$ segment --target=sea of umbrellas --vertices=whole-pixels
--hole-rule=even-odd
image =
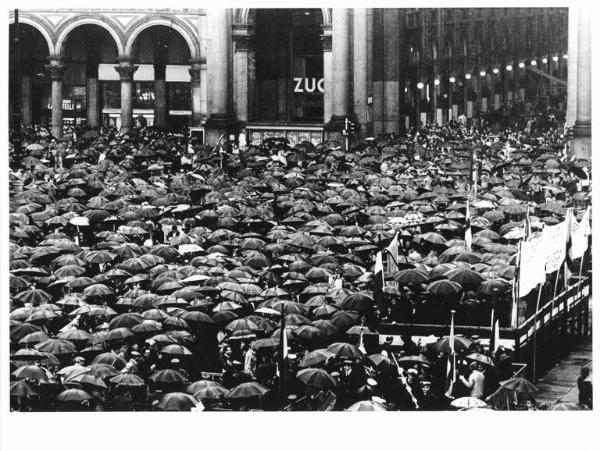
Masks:
[[[487,408],[488,404],[457,383],[452,398],[444,397],[449,337],[434,337],[424,343],[405,335],[393,344],[377,334],[381,323],[450,323],[450,310],[455,310],[456,324],[487,326],[494,305],[504,327],[509,323],[517,244],[525,233],[524,219],[529,209],[533,230],[561,221],[569,205],[579,216],[590,201],[589,194],[578,186],[590,162],[563,158],[564,141],[552,134],[523,138],[516,132],[488,132],[438,126],[400,140],[367,139],[343,151],[336,142],[290,144],[280,137],[229,154],[223,168],[216,150],[191,143],[179,135],[137,129],[124,136],[112,131],[81,133],[76,142],[68,136],[56,144],[42,129],[30,134],[20,153],[11,148],[10,247],[10,289],[11,407],[15,410],[372,410]],[[511,358],[509,349],[491,356],[475,337],[454,337],[460,372],[473,360],[485,368],[487,396],[504,387],[512,404],[513,392],[531,397],[536,387],[499,369]],[[395,236],[400,244],[395,265],[386,264],[383,303],[373,298],[375,253],[386,249]],[[468,203],[473,239],[470,249],[463,240]],[[53,147],[64,150],[63,168],[53,160]],[[471,186],[473,168],[477,169],[478,190]],[[184,154],[193,162],[187,166],[178,163]]]

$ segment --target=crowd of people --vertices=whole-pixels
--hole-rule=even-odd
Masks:
[[[478,336],[397,336],[378,332],[382,325],[449,324],[452,311],[456,324],[488,327],[492,308],[504,328],[510,324],[517,243],[524,236],[526,215],[534,231],[561,220],[571,205],[579,216],[590,202],[590,161],[567,158],[567,142],[552,111],[543,110],[534,130],[529,123],[497,128],[483,120],[476,126],[453,123],[410,130],[406,136],[359,140],[346,151],[336,142],[290,144],[284,138],[271,138],[259,145],[206,147],[186,136],[145,127],[121,135],[117,130],[70,128],[57,140],[41,127],[28,129],[10,145],[10,286],[11,408],[24,411],[71,410],[437,410],[481,407],[512,374],[513,353],[501,345],[491,351]],[[375,255],[382,250],[386,261],[382,301],[374,295]],[[531,390],[516,393],[512,409],[531,405]],[[535,299],[518,310],[526,317],[535,307]],[[472,229],[472,243],[464,242],[467,221]]]

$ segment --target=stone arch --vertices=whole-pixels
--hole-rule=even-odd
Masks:
[[[127,33],[128,37],[125,43],[123,55],[129,57],[135,40],[142,31],[153,26],[164,26],[172,28],[180,34],[189,46],[191,59],[200,59],[200,44],[198,36],[190,26],[183,21],[174,17],[168,16],[145,16],[133,23],[129,28]]]
[[[62,54],[63,46],[67,39],[71,31],[80,26],[87,25],[95,25],[99,26],[107,31],[113,39],[118,51],[119,56],[123,54],[123,34],[119,28],[118,24],[107,17],[102,15],[79,15],[67,20],[63,25],[62,23],[57,31],[57,37],[55,47],[57,56],[58,55]]]
[[[49,56],[55,55],[54,47],[55,35],[52,26],[43,20],[35,16],[29,15],[25,13],[19,12],[19,22],[33,27],[42,34],[48,46]],[[11,24],[15,22],[14,13],[11,11],[9,18]]]
[[[253,24],[255,20],[256,8],[237,8],[234,12],[234,24],[239,25],[246,25]],[[320,8],[322,14],[323,22],[323,26],[331,26],[331,8]]]

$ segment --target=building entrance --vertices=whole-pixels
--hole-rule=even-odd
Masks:
[[[324,82],[323,57],[321,41],[322,27],[322,12],[318,9],[258,9],[256,16],[256,79],[258,90],[258,121],[293,123],[323,123]]]

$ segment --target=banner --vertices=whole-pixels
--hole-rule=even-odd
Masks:
[[[546,256],[546,260],[545,270],[547,274],[559,270],[566,256],[566,247],[568,228],[568,222],[566,220],[559,224],[545,227],[542,232],[543,250]]]
[[[582,257],[588,248],[588,238],[591,233],[590,218],[590,207],[588,207],[580,222],[576,220],[571,210],[570,224],[571,246],[571,259],[577,259]]]
[[[521,246],[521,251],[519,271],[519,281],[518,285],[519,289],[518,298],[524,297],[539,284],[544,283],[546,278],[545,269],[545,260],[546,254],[544,250],[545,243],[541,235],[526,241],[522,241]]]

